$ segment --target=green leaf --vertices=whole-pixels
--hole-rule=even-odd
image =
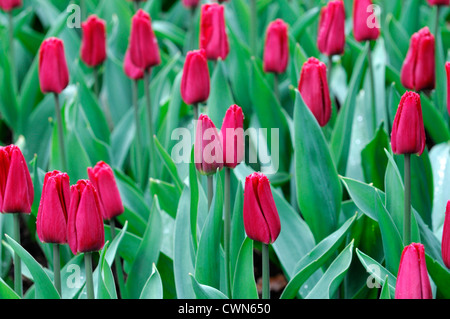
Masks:
[[[106,242],[100,254],[99,262],[94,274],[94,281],[96,279],[97,284],[96,289],[96,298],[101,299],[117,299],[117,295],[114,280],[111,269],[105,259],[106,251],[108,250],[109,242]]]
[[[253,240],[247,237],[242,244],[238,257],[236,264],[236,268],[233,281],[233,290],[232,295],[233,299],[258,299],[258,294],[254,275],[253,254]]]
[[[154,140],[156,148],[165,166],[168,170],[179,192],[181,192],[183,187],[183,183],[180,178],[175,164],[172,159],[168,153],[164,148],[159,141],[156,136],[154,136]]]
[[[425,253],[427,270],[433,281],[436,285],[438,290],[438,294],[439,294],[441,298],[450,299],[450,273],[448,269],[441,263],[437,261],[427,254]]]
[[[12,288],[8,286],[8,284],[4,282],[4,281],[0,276],[0,299],[20,299],[20,298],[17,294]]]
[[[297,200],[299,204],[301,212],[314,235],[315,239],[318,241],[324,238],[335,230],[337,225],[337,217],[340,211],[340,206],[342,195],[341,185],[330,153],[327,144],[317,121],[309,109],[305,104],[299,92],[296,90],[296,100],[294,113],[295,133],[294,150],[295,148],[295,170],[297,186]]]
[[[162,282],[161,277],[157,269],[155,264],[153,262],[152,267],[152,272],[149,277],[145,284],[140,296],[139,299],[162,299],[163,297],[163,286]]]
[[[228,299],[221,291],[216,289],[216,288],[198,283],[198,282],[192,274],[191,275],[192,283],[197,299]]]
[[[423,117],[424,124],[425,128],[431,139],[435,144],[439,144],[450,140],[450,132],[449,127],[446,121],[443,116],[436,107],[433,103],[426,95],[422,93],[421,96],[421,102]]]
[[[389,289],[389,283],[388,276],[386,276],[382,288],[379,299],[391,299],[391,297]]]
[[[178,205],[178,200],[181,194],[177,188],[172,184],[163,181],[150,178],[150,191],[153,196],[157,196],[161,206],[161,209],[168,213],[171,217],[175,218]]]

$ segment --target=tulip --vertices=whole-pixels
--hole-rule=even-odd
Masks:
[[[444,222],[442,237],[441,248],[442,258],[446,267],[450,269],[450,201],[448,201],[446,207],[445,217]]]
[[[264,49],[263,66],[264,72],[284,73],[287,67],[289,56],[288,26],[282,19],[277,19],[270,23],[266,31],[265,47]]]
[[[395,154],[412,154],[416,153],[420,156],[423,152],[426,144],[426,139],[421,107],[420,95],[414,92],[406,92],[402,97],[394,120],[391,138],[392,149]]]
[[[100,201],[103,207],[103,218],[107,220],[111,219],[123,213],[124,209],[120,195],[113,172],[110,166],[104,162],[102,160],[96,164],[94,168],[89,167],[87,171],[88,171],[89,180],[90,180],[96,189],[99,195]]]
[[[21,150],[16,145],[10,145],[5,147],[0,147],[0,211],[3,213],[30,213],[32,204],[34,199],[34,190],[27,164]]]
[[[425,258],[425,249],[423,245],[419,243],[412,243],[405,247],[402,253],[397,277],[395,293],[395,299],[432,299],[432,294]]]
[[[224,14],[224,6],[214,3],[209,4],[204,4],[201,8],[200,33],[200,49],[204,49],[207,59],[214,60],[220,59],[225,60],[229,52],[229,46]]]
[[[434,37],[429,31],[428,27],[424,27],[419,31],[413,34],[411,38],[409,50],[403,64],[401,71],[401,82],[405,88],[416,91],[427,90],[431,90],[435,88],[435,41]]]
[[[36,226],[37,233],[40,240],[45,243],[50,243],[63,244],[67,243],[67,227],[68,211],[70,203],[70,189],[69,176],[65,173],[56,170],[51,172],[46,173],[44,180],[41,198],[38,210]]]
[[[67,230],[67,234],[69,246],[74,254],[98,251],[104,246],[104,228],[103,224],[101,203],[97,192],[93,184],[88,180],[79,180],[76,185],[72,185],[70,189],[71,195],[68,218]]]
[[[144,78],[144,71],[140,68],[136,67],[131,60],[129,50],[127,50],[125,56],[124,60],[123,67],[125,73],[130,79],[135,80],[140,80]]]
[[[304,64],[302,68],[301,75],[298,88],[305,103],[311,111],[317,120],[320,126],[325,126],[328,122],[331,116],[331,102],[327,78],[327,69],[324,63],[313,57],[310,57]]]
[[[243,160],[244,154],[244,136],[243,127],[244,115],[242,109],[236,105],[230,106],[225,115],[220,132],[223,150],[223,160],[224,166],[230,168],[234,168]]]
[[[439,5],[443,5],[447,6],[450,5],[450,0],[427,0],[427,1],[430,6]]]
[[[22,6],[22,0],[0,0],[0,8],[6,12],[8,12],[14,9]]]
[[[104,20],[100,19],[95,15],[91,15],[86,21],[82,23],[82,30],[83,32],[81,48],[81,58],[84,63],[89,66],[92,67],[98,66],[104,62],[106,58],[106,24]]]
[[[196,50],[188,52],[185,60],[181,82],[181,96],[186,104],[196,104],[204,102],[208,99],[210,91],[210,79],[205,50]]]
[[[373,9],[373,5],[371,0],[354,0],[353,9],[353,31],[355,40],[359,42],[375,40],[380,36],[379,24],[375,16],[375,13]]]
[[[64,51],[64,44],[62,40],[54,37],[45,40],[41,45],[39,56],[39,77],[41,89],[43,93],[54,93],[59,94],[66,88],[69,82],[69,74]]]
[[[152,67],[160,64],[161,60],[159,50],[158,43],[152,28],[150,15],[140,8],[132,19],[132,23],[130,41],[129,47],[131,60],[132,60],[133,64],[142,69],[146,70]]]
[[[243,212],[244,226],[247,236],[254,240],[267,244],[275,242],[280,232],[280,221],[278,213],[272,194],[269,181],[267,177],[260,173],[254,173],[246,177],[245,183]]]
[[[344,2],[341,0],[335,0],[329,2],[327,6],[323,7],[320,14],[319,26],[317,42],[319,51],[324,54],[329,56],[342,54],[344,52],[345,42],[345,13]]]
[[[213,122],[207,115],[201,114],[198,120],[198,122],[194,147],[194,157],[196,169],[201,173],[205,175],[211,175],[216,173],[217,169],[221,170],[223,167],[223,154],[220,136]]]
[[[182,2],[185,7],[190,8],[194,8],[198,6],[200,2],[200,0],[183,0]]]
[[[449,115],[450,113],[450,62],[446,62],[445,66],[446,70],[447,78],[447,108]]]

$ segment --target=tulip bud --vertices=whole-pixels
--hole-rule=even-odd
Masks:
[[[446,267],[450,269],[450,201],[447,202],[447,203],[444,222],[443,229],[441,247],[442,258],[444,263]]]
[[[32,204],[34,199],[34,190],[27,164],[21,151],[16,145],[10,145],[5,147],[0,147],[0,211],[3,213],[30,213]]]
[[[425,249],[423,245],[419,243],[412,243],[405,247],[402,253],[397,277],[395,293],[395,299],[432,299],[432,294],[430,282],[428,276],[427,268],[425,258]]]
[[[317,42],[319,51],[324,54],[329,56],[342,54],[344,52],[345,42],[345,13],[344,2],[341,0],[335,0],[329,2],[327,6],[323,7],[321,11],[319,25]]]
[[[446,70],[447,78],[447,108],[449,115],[450,113],[450,62],[446,62],[445,66]]]
[[[354,0],[353,9],[353,31],[355,40],[359,42],[374,40],[378,38],[380,34],[380,30],[379,23],[376,18],[375,11],[371,0]]]
[[[104,245],[104,229],[102,215],[102,209],[98,194],[92,183],[88,180],[79,180],[76,184],[71,186],[71,195],[68,218],[67,233],[69,247],[74,254],[97,251],[101,249]]]
[[[132,19],[132,23],[130,41],[129,47],[131,60],[132,60],[133,64],[140,68],[145,70],[157,65],[161,62],[158,43],[152,28],[150,15],[140,8]]]
[[[39,56],[39,79],[42,93],[61,93],[67,86],[69,82],[69,73],[66,60],[63,41],[57,38],[52,37],[45,40],[41,45]]]
[[[231,168],[235,168],[243,159],[244,155],[244,134],[243,127],[244,115],[241,108],[236,105],[232,105],[227,111],[223,120],[220,134],[222,143],[223,153],[223,158],[224,166]]]
[[[181,95],[185,103],[189,105],[204,102],[208,99],[210,91],[210,79],[208,67],[208,64],[204,50],[196,50],[188,52],[185,60],[181,82]]]
[[[109,165],[102,161],[99,161],[94,168],[88,168],[88,175],[90,180],[96,189],[99,195],[100,201],[103,207],[103,218],[107,220],[111,219],[123,213],[124,209],[119,191],[116,182],[113,171]]]
[[[94,67],[101,64],[105,61],[106,57],[106,24],[104,20],[100,19],[95,15],[91,15],[86,21],[82,23],[82,30],[83,32],[81,48],[81,58],[84,63],[90,67]]]
[[[44,243],[54,243],[63,244],[67,243],[67,227],[68,211],[70,204],[70,188],[69,177],[66,173],[62,173],[58,171],[54,171],[46,173],[44,180],[41,198],[37,215],[36,228],[39,239]]]
[[[182,2],[185,7],[190,8],[194,8],[198,6],[200,2],[200,0],[183,0]]]
[[[430,90],[435,88],[435,40],[433,34],[431,34],[427,26],[418,31],[411,37],[409,50],[403,64],[401,71],[401,82],[404,87],[410,90],[418,91],[425,90]]]
[[[427,1],[430,6],[437,5],[446,5],[446,6],[450,5],[450,0],[427,0]]]
[[[421,107],[420,95],[414,92],[406,92],[402,97],[394,120],[391,137],[391,143],[392,149],[395,154],[412,154],[416,153],[420,156],[423,152],[426,144],[426,139],[424,126]]]
[[[270,182],[266,176],[260,173],[254,173],[246,177],[245,183],[244,196],[243,216],[244,226],[247,236],[254,240],[267,244],[275,242],[280,232],[281,227],[278,212],[273,197],[270,186]]]
[[[0,0],[0,8],[6,12],[8,12],[14,9],[22,6],[22,0]]]
[[[125,73],[130,79],[135,80],[139,80],[144,78],[144,71],[140,68],[136,67],[131,60],[129,50],[127,50],[125,55],[123,67]]]
[[[208,60],[215,60],[219,59],[225,60],[229,52],[229,46],[224,14],[224,6],[214,3],[202,5],[201,9],[200,32],[200,49],[204,49]]]
[[[223,167],[223,154],[220,136],[213,122],[207,115],[201,114],[198,120],[194,148],[194,157],[196,169],[201,173],[205,175],[210,175],[216,173],[217,169],[221,170]]]
[[[325,126],[328,122],[331,116],[331,103],[327,77],[327,69],[324,63],[313,57],[310,57],[304,64],[302,68],[298,89],[305,103],[311,111],[317,120],[320,126]]]
[[[287,67],[289,56],[288,26],[282,19],[277,19],[270,23],[266,31],[266,37],[265,42],[263,62],[263,66],[264,72],[284,73]]]

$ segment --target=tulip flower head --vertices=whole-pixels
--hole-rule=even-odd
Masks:
[[[444,222],[442,237],[441,248],[441,252],[443,261],[446,266],[446,267],[450,269],[450,201],[448,201],[446,207]]]
[[[54,37],[52,37],[45,40],[41,45],[39,55],[39,76],[41,91],[44,93],[61,93],[67,86],[69,82],[69,73],[66,60],[63,41]]]
[[[419,243],[412,243],[405,247],[402,253],[397,278],[395,292],[395,299],[432,299],[432,293],[425,258],[425,249],[423,245]]]
[[[450,0],[427,0],[427,1],[430,6],[439,5],[443,5],[447,6],[450,5]]]
[[[224,166],[231,168],[235,168],[243,160],[244,154],[244,132],[243,127],[244,115],[242,109],[236,105],[232,105],[227,111],[223,120],[220,134],[222,142]]]
[[[0,0],[0,7],[3,11],[8,12],[14,9],[22,6],[22,0]]]
[[[97,66],[101,64],[105,61],[107,56],[106,51],[106,25],[105,21],[99,18],[95,15],[91,15],[86,21],[81,24],[83,33],[81,48],[81,58],[83,62],[87,65],[91,67]]]
[[[406,92],[402,97],[394,120],[391,137],[391,144],[394,154],[416,154],[421,155],[425,149],[426,139],[424,126],[421,107],[420,95],[414,92]]]
[[[196,169],[202,174],[206,175],[210,175],[223,168],[223,153],[220,136],[213,122],[207,115],[201,114],[198,119],[194,149],[194,157]]]
[[[12,145],[4,147],[0,147],[0,211],[3,213],[30,213],[32,204],[34,199],[34,190],[33,185],[26,161],[19,147]]]
[[[36,228],[39,239],[44,243],[54,243],[63,244],[67,243],[67,228],[68,212],[70,204],[70,187],[69,176],[65,173],[56,170],[46,173],[44,180],[41,198],[37,215]]]
[[[182,0],[183,5],[187,8],[194,8],[198,6],[200,2],[200,0]]]
[[[435,39],[427,27],[425,27],[412,35],[410,42],[409,50],[403,64],[401,71],[401,82],[404,87],[410,90],[418,91],[427,90],[431,90],[435,88]]]
[[[450,62],[446,62],[445,66],[446,70],[447,80],[447,109],[450,116]]]
[[[210,77],[205,50],[201,49],[188,52],[185,60],[181,82],[181,95],[185,103],[189,105],[205,102],[208,98],[210,93]]]
[[[379,23],[376,16],[372,1],[370,0],[354,0],[353,5],[353,32],[355,40],[359,42],[374,40],[378,38],[380,34],[380,30]]]
[[[215,60],[219,59],[225,60],[229,52],[229,48],[228,37],[226,32],[226,28],[224,12],[224,7],[216,3],[211,3],[202,5],[201,9],[200,32],[200,49],[204,49],[208,60]]]
[[[247,236],[252,239],[267,244],[274,243],[280,233],[281,227],[279,216],[273,197],[268,178],[263,173],[254,173],[246,177],[245,183],[243,212],[244,226]]]
[[[311,111],[317,120],[320,126],[325,126],[328,122],[331,116],[331,102],[327,77],[327,68],[324,63],[313,57],[310,57],[304,64],[302,68],[298,89],[305,103]]]
[[[140,80],[144,78],[144,73],[143,69],[139,68],[133,64],[131,60],[129,50],[127,50],[125,54],[123,66],[124,71],[127,76],[128,77],[133,80]]]
[[[76,184],[71,186],[71,196],[69,210],[67,230],[68,243],[71,250],[74,254],[97,251],[102,249],[104,245],[104,230],[101,203],[97,192],[93,184],[88,180],[79,180]]]
[[[95,187],[99,195],[100,201],[103,207],[102,213],[104,219],[108,220],[117,216],[123,213],[124,209],[120,194],[117,186],[113,171],[109,165],[102,161],[101,161],[96,164],[94,168],[88,168],[88,173],[89,179]]]
[[[318,35],[317,42],[320,52],[329,56],[342,54],[344,52],[345,42],[345,13],[344,2],[341,0],[336,0],[328,2],[327,6],[322,8],[320,15]]]
[[[264,72],[280,73],[284,73],[287,67],[289,59],[289,50],[288,31],[288,27],[286,23],[281,19],[277,19],[270,23],[266,31],[266,35],[264,51],[264,55],[263,64]]]

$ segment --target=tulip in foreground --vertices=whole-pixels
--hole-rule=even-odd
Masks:
[[[210,77],[208,68],[208,64],[205,51],[203,50],[196,50],[188,52],[185,60],[181,82],[181,95],[185,103],[189,105],[192,105],[204,102],[208,99],[210,91]]]
[[[446,266],[446,267],[450,269],[450,199],[447,203],[446,208],[444,222],[442,237],[441,248],[441,252],[443,261]]]
[[[235,168],[243,160],[244,154],[244,134],[243,127],[244,115],[242,109],[236,105],[231,105],[227,111],[223,120],[220,134],[221,136],[223,151],[223,158],[224,166],[231,168]]]
[[[281,19],[277,19],[270,23],[266,31],[266,35],[264,51],[263,64],[264,72],[280,73],[284,73],[287,67],[289,59],[289,51],[288,28],[287,24]]]
[[[432,299],[432,293],[425,258],[425,249],[423,245],[419,243],[412,243],[405,247],[402,253],[397,279],[395,291],[395,299]]]
[[[224,11],[224,7],[216,3],[202,5],[201,9],[200,30],[200,49],[204,49],[207,59],[214,60],[220,59],[225,60],[229,52],[229,48],[228,37],[226,32],[226,28]]]
[[[0,7],[3,11],[8,12],[9,12],[14,9],[22,6],[22,0],[0,0]]]
[[[39,55],[39,79],[42,93],[52,93],[59,94],[66,88],[69,82],[69,74],[64,49],[64,44],[62,40],[54,37],[45,40],[41,45]]]
[[[355,40],[359,42],[375,40],[379,37],[380,33],[379,23],[376,18],[374,9],[373,8],[373,4],[371,0],[354,0],[353,5],[353,32]]]
[[[345,42],[345,13],[344,2],[341,0],[335,0],[329,2],[326,6],[322,8],[320,15],[318,34],[317,42],[319,51],[324,54],[329,56],[342,54],[344,52]]]
[[[201,114],[198,120],[194,148],[194,157],[196,169],[202,174],[206,175],[210,175],[223,168],[223,153],[220,136],[213,122],[207,115]]]
[[[105,61],[107,56],[106,51],[106,25],[105,21],[99,18],[95,15],[91,15],[86,21],[82,23],[82,30],[83,32],[81,48],[81,58],[83,62],[87,65],[91,67],[97,66],[101,64]]]

